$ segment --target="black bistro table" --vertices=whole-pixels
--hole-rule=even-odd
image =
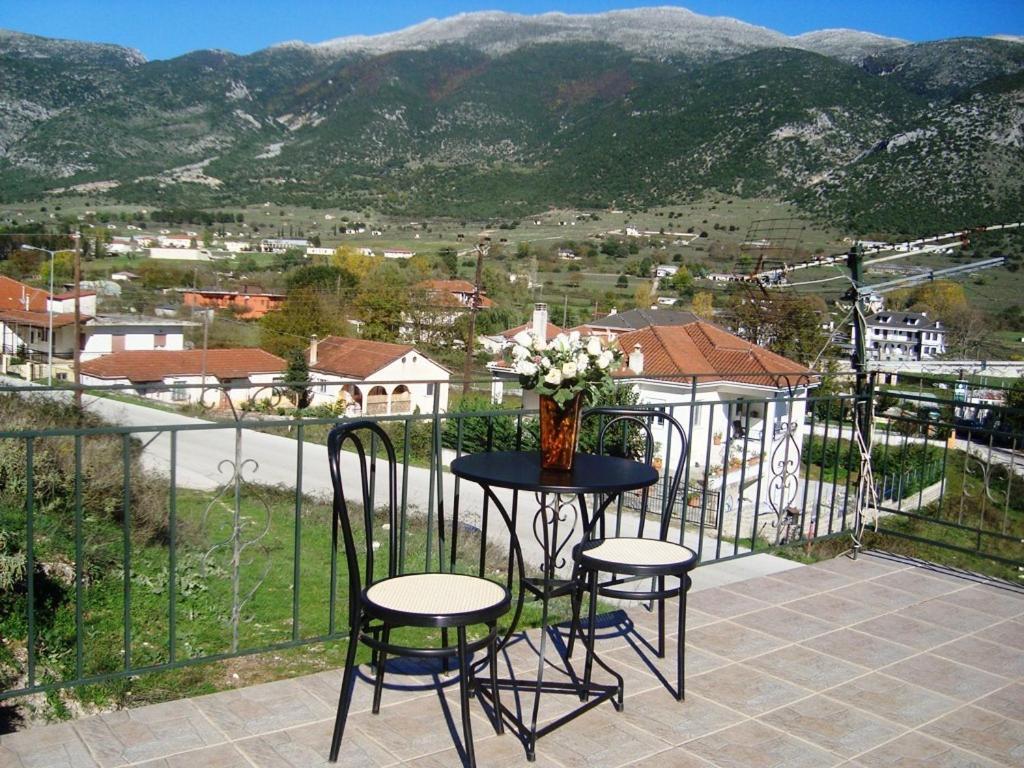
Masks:
[[[621,676],[595,656],[595,661],[616,679],[616,684],[591,684],[585,691],[568,658],[563,657],[569,682],[543,681],[544,673],[550,599],[573,594],[577,588],[575,569],[567,578],[559,575],[571,563],[572,547],[589,534],[608,506],[622,493],[651,486],[658,481],[658,472],[649,465],[627,459],[593,454],[576,454],[572,471],[542,470],[538,451],[507,451],[464,455],[452,461],[450,469],[455,476],[479,484],[488,499],[505,519],[512,536],[509,557],[519,559],[520,593],[513,620],[504,642],[514,633],[521,611],[523,599],[528,594],[542,603],[541,633],[537,677],[533,681],[501,679],[498,687],[535,691],[529,724],[502,704],[502,715],[515,727],[525,746],[528,760],[535,760],[536,740],[605,701],[611,700],[617,711],[622,709],[623,684]],[[533,494],[537,506],[528,525],[541,550],[541,576],[529,577],[522,568],[522,551],[518,527],[520,491]],[[540,728],[537,725],[541,692],[576,695],[582,701],[578,707]],[[511,511],[495,493],[495,488],[515,491]],[[591,512],[586,504],[588,495],[594,499],[595,507]]]

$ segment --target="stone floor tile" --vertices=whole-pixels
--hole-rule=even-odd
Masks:
[[[383,706],[379,714],[364,712],[349,717],[346,729],[355,729],[403,760],[445,750],[462,741],[461,726],[461,714],[457,700],[453,701],[445,696],[436,696],[403,702],[389,706]],[[470,703],[473,732],[481,736],[494,734],[493,727],[478,699],[474,698]]]
[[[975,632],[987,628],[1000,620],[996,617],[990,614],[954,604],[943,598],[935,598],[900,610],[896,614],[909,618],[932,623],[959,633]]]
[[[734,664],[687,680],[687,693],[692,692],[747,715],[754,716],[809,695],[809,691],[784,682],[745,664]]]
[[[650,649],[644,646],[618,650],[602,656],[612,667],[623,673],[622,667],[635,667],[653,675],[662,684],[674,688],[676,684],[676,644],[675,637],[668,637],[666,641],[666,653],[664,657],[659,657]],[[687,679],[733,662],[688,644],[684,656],[684,669]],[[627,689],[627,696],[631,692]]]
[[[870,606],[874,608],[877,614],[887,613],[916,604],[923,599],[919,596],[907,591],[880,584],[875,581],[868,581],[858,583],[832,591],[830,594]]]
[[[649,691],[627,700],[622,717],[640,729],[652,733],[663,741],[677,745],[740,722],[746,718],[739,713],[721,706],[704,697],[691,693],[681,702],[673,700],[663,691]]]
[[[698,757],[684,748],[676,747],[644,758],[637,762],[629,763],[627,768],[713,768],[712,764]]]
[[[865,670],[860,667],[797,645],[790,645],[747,661],[749,665],[799,686],[817,691],[826,689],[865,674]]]
[[[947,579],[934,578],[916,567],[887,574],[874,579],[872,583],[905,591],[917,595],[922,598],[930,598],[942,596],[963,588],[963,584],[959,584]]]
[[[962,705],[959,701],[941,694],[884,674],[876,672],[850,681],[826,691],[828,696],[906,727],[915,727],[947,713]]]
[[[4,768],[94,768],[98,765],[89,752],[85,743],[70,722],[36,728],[0,735],[0,765]]]
[[[613,709],[601,707],[586,713],[579,718],[538,740],[537,752],[568,768],[617,768],[627,763],[665,750],[670,745],[650,732],[635,727]]]
[[[404,700],[433,695],[435,688],[432,677],[411,675],[404,669],[400,672],[393,670],[390,662],[386,667],[383,696],[384,702],[397,703]],[[343,674],[343,669],[338,668],[304,676],[297,679],[303,689],[314,696],[334,711],[338,704]],[[367,665],[361,665],[357,676],[350,712],[354,713],[369,709],[371,704],[373,683],[371,668]]]
[[[977,633],[978,637],[989,641],[1014,647],[1020,649],[1024,649],[1024,621],[1011,620],[999,623]]]
[[[866,714],[827,696],[817,695],[758,717],[760,721],[773,726],[788,734],[801,738],[825,749],[848,758],[891,739],[903,732],[903,728]]]
[[[542,749],[538,749],[534,763],[527,763],[524,744],[507,730],[503,735],[497,736],[492,733],[485,737],[475,736],[474,750],[478,768],[507,768],[511,766],[530,766],[530,768],[560,768],[559,764],[544,755]],[[402,764],[404,768],[450,768],[463,765],[462,754],[453,746],[447,750],[413,759]],[[542,748],[544,742],[538,742]]]
[[[748,720],[730,728],[687,743],[685,749],[707,760],[719,768],[828,768],[841,762],[843,758],[755,721]]]
[[[909,732],[857,758],[852,763],[859,768],[996,768],[997,764],[977,755],[971,754],[945,743],[916,732]]]
[[[227,737],[213,725],[190,700],[179,700],[135,709],[112,712],[84,719],[74,723],[74,727],[85,742],[98,763],[105,768],[154,759],[227,741]]]
[[[1024,722],[1008,719],[998,714],[972,706],[968,706],[953,712],[939,720],[924,726],[921,731],[966,750],[982,755],[1004,765],[1019,766],[1024,762]]]
[[[134,768],[251,768],[252,764],[233,744],[223,744],[214,746],[135,764]]]
[[[841,555],[837,557],[815,563],[814,568],[826,570],[850,577],[863,580],[876,578],[876,577],[905,570],[909,567],[906,563],[889,560],[884,558],[861,554],[855,559],[848,555]]]
[[[980,707],[1009,718],[1024,721],[1024,683],[1014,683],[974,702],[974,706]]]
[[[919,651],[927,650],[955,639],[960,635],[957,631],[924,621],[920,621],[898,613],[892,613],[856,624],[852,628],[858,631],[889,641],[899,643]]]
[[[819,591],[816,587],[787,580],[785,573],[772,577],[760,577],[726,585],[724,589],[774,605],[781,604],[786,602],[815,594]]]
[[[1010,678],[1024,678],[1024,650],[990,642],[974,636],[967,636],[938,647],[930,651],[936,655]]]
[[[1024,592],[1018,592],[1006,590],[984,585],[977,585],[943,596],[943,600],[960,606],[976,610],[1002,618],[1011,618],[1024,616]]]
[[[298,680],[283,680],[263,685],[235,689],[193,699],[193,703],[221,730],[232,739],[238,739],[313,722],[333,716],[337,708],[329,706],[306,690]],[[360,686],[364,695],[369,687],[367,682]]]
[[[634,632],[653,640],[657,627],[657,610],[648,611],[637,603],[628,609],[628,615],[632,623]],[[694,607],[688,598],[686,617],[686,629],[693,629],[719,621],[724,617],[704,612]],[[666,633],[674,633],[677,625],[678,609],[678,601],[670,601],[666,603],[665,615]],[[691,593],[691,597],[698,593]]]
[[[824,592],[854,583],[860,579],[854,576],[844,574],[813,566],[794,569],[770,576],[764,578],[775,580],[780,580],[799,587],[805,587],[817,593]]]
[[[877,610],[869,603],[849,600],[836,596],[833,592],[816,595],[787,603],[785,608],[828,622],[838,627],[851,625],[878,615]]]
[[[327,763],[334,724],[332,719],[240,740],[233,743],[247,757],[251,764],[263,768],[327,768],[333,764]],[[345,730],[337,764],[338,768],[377,768],[398,763],[398,759],[383,746],[353,725],[355,718],[351,718]],[[443,722],[439,724],[439,729],[447,735]]]
[[[766,603],[754,597],[740,594],[731,591],[724,587],[718,587],[690,593],[687,600],[688,610],[691,608],[718,617],[728,618],[767,607]]]
[[[740,625],[730,621],[722,621],[687,633],[687,645],[736,661],[763,654],[787,644],[784,640]]]
[[[896,663],[885,669],[886,674],[964,701],[971,700],[985,695],[1005,686],[1009,680],[929,654],[922,654]]]
[[[872,669],[885,666],[913,654],[913,649],[857,630],[845,628],[801,642],[800,645]]]
[[[763,632],[790,642],[796,642],[835,630],[835,625],[806,614],[788,610],[783,606],[775,606],[743,615],[733,619],[735,623]]]

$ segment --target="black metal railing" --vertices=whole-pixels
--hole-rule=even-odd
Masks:
[[[93,387],[84,392],[85,417],[72,410],[67,388],[12,386],[0,393],[0,671],[1,699],[338,638],[344,632],[336,613],[345,616],[337,563],[328,546],[330,485],[323,441],[340,417],[329,410],[289,411],[296,387],[278,382],[246,393],[190,398],[193,419],[150,409],[132,386]],[[672,516],[673,535],[698,551],[702,563],[744,556],[780,543],[863,534],[867,530],[957,553],[983,557],[1011,572],[1024,565],[1024,440],[1017,411],[993,406],[989,423],[965,425],[941,414],[952,413],[952,403],[921,395],[898,416],[872,418],[871,463],[864,463],[853,415],[873,396],[817,395],[803,384],[779,387],[771,398],[742,395],[742,384],[709,386],[697,376],[677,383],[677,399],[649,406],[671,413],[686,429],[690,440],[685,457],[669,440],[655,446],[666,477],[648,493],[648,509]],[[446,472],[452,458],[462,453],[536,447],[536,414],[528,409],[481,405],[481,398],[445,409],[445,387],[434,386],[430,411],[375,416],[393,438],[401,463],[400,561],[404,570],[457,567],[456,541],[471,533],[485,543],[500,536],[481,494]],[[608,509],[617,531],[638,514],[639,497]],[[664,499],[675,461],[685,462],[678,498]]]

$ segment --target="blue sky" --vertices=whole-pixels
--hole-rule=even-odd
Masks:
[[[46,36],[115,43],[139,49],[149,58],[168,58],[201,48],[218,48],[246,54],[289,39],[315,42],[352,34],[374,34],[398,29],[432,17],[440,18],[467,11],[498,10],[529,14],[556,11],[571,13],[595,13],[610,9],[675,4],[706,15],[729,16],[791,34],[832,27],[846,27],[917,41],[959,36],[1003,34],[1024,35],[1024,0],[695,0],[683,3],[619,0],[440,0],[428,3],[393,0],[287,0],[0,0],[0,27]]]

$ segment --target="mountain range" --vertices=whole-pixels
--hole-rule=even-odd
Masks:
[[[517,216],[549,206],[638,208],[682,202],[709,192],[790,200],[812,215],[855,232],[909,233],[1020,218],[1024,207],[1024,45],[1017,39],[964,38],[914,44],[849,30],[828,30],[791,37],[732,19],[705,17],[677,8],[653,8],[583,16],[470,13],[374,37],[345,37],[315,44],[288,42],[245,56],[205,49],[170,60],[149,61],[132,49],[0,31],[0,199],[34,198],[46,194],[93,192],[130,202],[205,206],[271,200],[415,215]]]

